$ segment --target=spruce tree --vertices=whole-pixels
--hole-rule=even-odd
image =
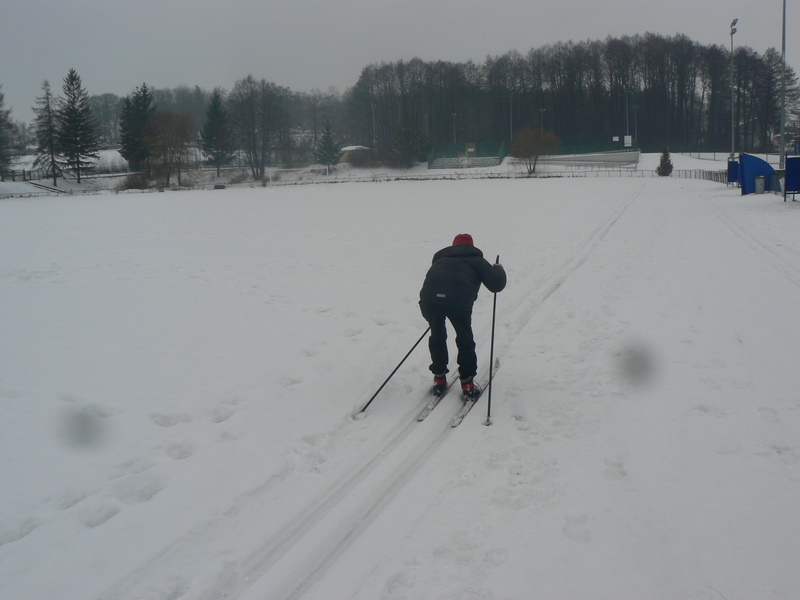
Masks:
[[[320,137],[319,142],[315,151],[315,159],[318,163],[329,167],[338,164],[341,152],[338,144],[335,139],[333,131],[329,121],[324,127]]]
[[[92,166],[99,157],[99,144],[95,121],[88,103],[88,95],[82,84],[81,78],[74,69],[70,69],[64,80],[63,90],[64,98],[56,114],[57,120],[56,136],[58,153],[62,164],[66,169],[75,173],[79,184],[81,183],[81,173]]]
[[[216,166],[218,178],[222,166],[230,162],[234,153],[234,140],[233,133],[221,90],[215,89],[212,94],[206,114],[206,119],[201,132],[202,148],[207,157],[210,164]]]
[[[663,177],[670,176],[673,170],[673,165],[671,161],[670,156],[669,150],[665,148],[660,158],[660,161],[656,171],[658,175]]]
[[[425,161],[430,147],[430,143],[426,136],[417,128],[414,125],[409,118],[404,118],[397,130],[394,141],[392,151],[394,161],[398,166],[406,168],[411,168],[416,161]]]
[[[153,94],[144,82],[140,87],[136,88],[132,94],[124,99],[120,116],[120,154],[129,164],[129,168],[133,171],[138,171],[146,167],[149,177],[151,176],[150,161],[150,151],[146,143],[147,131],[147,122],[156,110]]]
[[[12,127],[10,114],[12,110],[4,108],[5,98],[0,86],[0,177],[4,176],[5,172],[10,168],[11,162],[11,150],[12,144],[11,127]]]
[[[53,185],[57,187],[57,178],[60,170],[57,149],[56,125],[57,99],[52,96],[49,82],[45,80],[42,85],[43,96],[36,98],[37,106],[33,108],[35,115],[35,133],[37,145],[35,153],[34,167],[43,169],[53,177]]]

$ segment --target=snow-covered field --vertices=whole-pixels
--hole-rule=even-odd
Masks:
[[[701,181],[662,179],[528,179],[344,184],[170,193],[5,199],[0,202],[0,591],[2,600],[237,599],[245,600],[418,599],[791,599],[800,597],[800,377],[800,205],[773,195],[741,196],[738,189]],[[451,393],[423,424],[415,421],[430,384],[425,344],[421,344],[361,418],[352,418],[426,328],[415,302],[432,253],[467,231],[491,261],[498,253],[509,274],[509,287],[498,296],[495,354],[501,363],[492,390],[492,426],[486,426],[486,397],[457,429],[448,426],[461,401]],[[480,361],[487,368],[493,297],[484,289],[474,310]]]

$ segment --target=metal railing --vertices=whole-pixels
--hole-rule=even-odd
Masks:
[[[267,182],[254,182],[250,185],[281,186],[344,183],[369,183],[395,181],[430,181],[494,179],[540,179],[563,178],[656,178],[660,177],[655,170],[620,169],[578,169],[558,171],[548,171],[530,174],[523,170],[503,172],[460,169],[449,172],[435,172],[427,171],[418,173],[400,174],[385,172],[376,172],[356,175],[335,173],[327,176],[304,177],[296,179],[283,178]],[[669,177],[676,179],[687,179],[706,180],[727,185],[727,171],[723,170],[714,171],[698,169],[682,170],[675,169]],[[15,197],[27,197],[63,194],[63,190],[48,189],[40,184],[37,189],[16,193],[0,193],[0,198]]]
[[[458,180],[485,179],[538,179],[561,178],[660,178],[655,170],[613,169],[548,171],[529,175],[525,172],[477,172],[460,169],[446,173],[438,172],[434,173],[428,172],[403,175],[404,174],[376,173],[366,175],[334,174],[328,177],[298,180],[297,181],[285,180],[270,182],[270,186],[305,185],[319,183],[360,183],[390,181]],[[705,180],[721,183],[727,183],[727,171],[692,170],[673,170],[670,177],[680,179],[694,179]]]

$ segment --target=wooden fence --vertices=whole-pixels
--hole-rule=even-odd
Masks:
[[[35,169],[33,170],[11,170],[0,173],[0,180],[4,181],[19,182],[25,182],[34,180],[51,178],[51,175],[42,169]]]

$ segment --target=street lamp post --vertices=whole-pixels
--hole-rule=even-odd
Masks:
[[[543,113],[544,113],[546,109],[544,108],[539,108],[538,110],[540,114],[540,137],[543,138]]]
[[[454,147],[456,144],[456,118],[457,114],[458,113],[454,112],[452,113],[453,119],[453,141]]]
[[[731,43],[730,74],[731,78],[731,153],[730,158],[732,161],[735,157],[735,128],[734,119],[735,89],[734,66],[734,56],[733,37],[737,30],[735,26],[738,22],[738,19],[734,19],[731,23],[731,31],[730,29]]]
[[[371,106],[372,112],[373,146],[373,152],[376,150],[377,144],[376,118],[375,113],[376,106],[373,102]]]
[[[780,130],[780,150],[779,169],[782,170],[785,168],[785,127],[786,83],[786,60],[785,56],[786,52],[786,0],[783,0],[783,13],[782,36],[782,54],[781,101]]]
[[[626,129],[626,137],[630,135],[629,126],[629,100],[628,96],[629,96],[628,92],[626,89],[625,96],[625,107]]]
[[[510,141],[513,142],[513,113],[512,100],[512,96],[513,95],[509,94],[509,127]]]

